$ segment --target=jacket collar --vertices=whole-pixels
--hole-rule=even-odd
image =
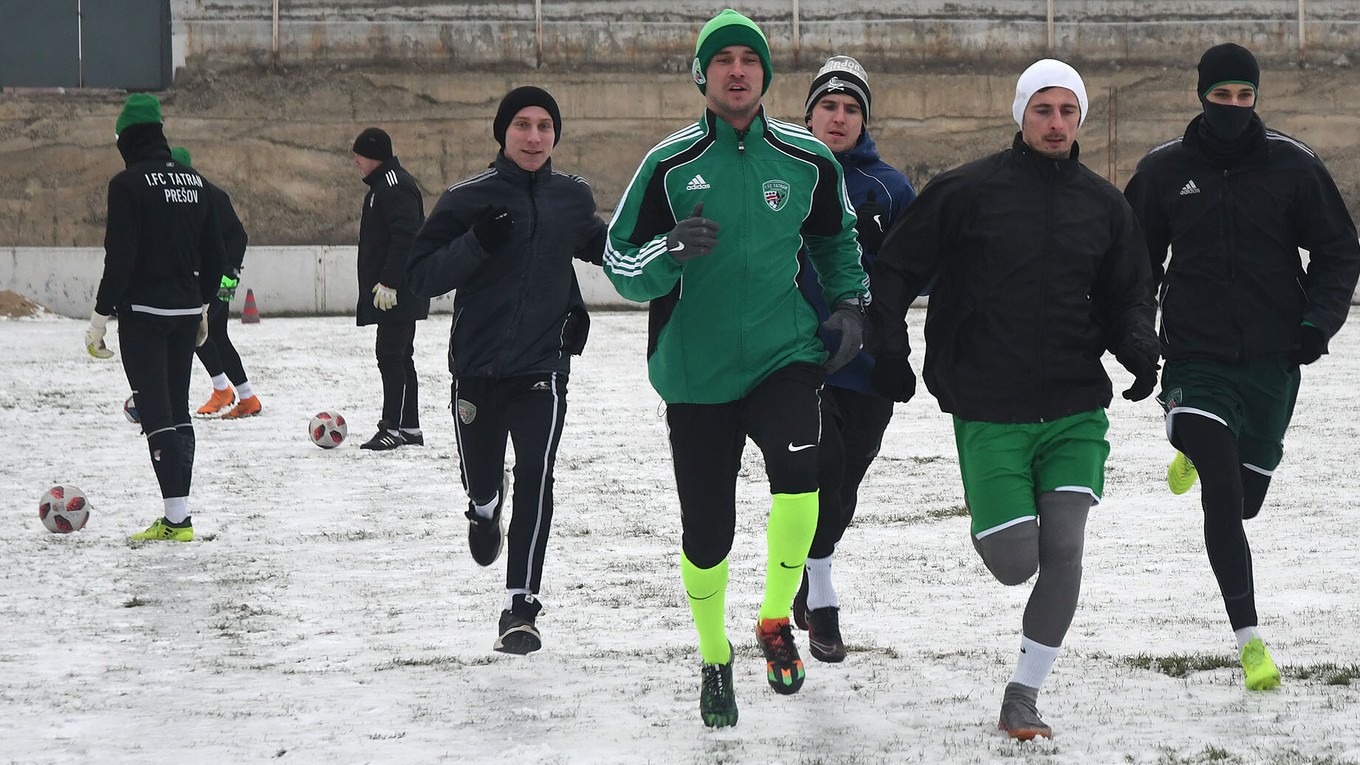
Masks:
[[[1202,113],[1190,121],[1184,134],[1182,142],[1185,146],[1221,165],[1229,166],[1264,161],[1269,155],[1270,147],[1264,124],[1257,115],[1253,114],[1251,124],[1241,138],[1231,145],[1221,145],[1211,136],[1206,136],[1207,128],[1202,125],[1204,117]]]
[[[551,176],[552,172],[552,166],[550,157],[538,171],[531,172],[522,168],[501,151],[497,155],[490,166],[497,170],[497,174],[516,184],[525,184]]]
[[[766,129],[766,117],[763,103],[759,108],[755,117],[744,133],[739,135],[737,130],[729,123],[721,119],[711,110],[705,109],[704,122],[708,131],[719,144],[737,145],[739,141],[749,143],[760,139],[764,136]]]
[[[834,154],[836,158],[842,165],[867,166],[877,164],[881,158],[871,134],[866,129],[862,134],[856,145],[846,152]]]
[[[150,159],[171,159],[168,143],[163,133],[162,123],[142,123],[127,127],[118,136],[117,147],[125,163],[126,168]]]
[[[1017,131],[1013,140],[1012,151],[1013,155],[1022,162],[1042,172],[1056,172],[1062,174],[1074,171],[1079,164],[1079,143],[1074,140],[1070,155],[1063,159],[1050,159],[1039,154],[1024,141],[1022,132]]]
[[[363,182],[372,187],[389,171],[395,169],[402,169],[398,157],[394,156],[386,160],[368,175],[363,178]]]

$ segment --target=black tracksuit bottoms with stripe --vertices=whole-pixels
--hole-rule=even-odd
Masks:
[[[504,378],[456,378],[452,386],[455,429],[463,486],[472,504],[485,504],[501,490],[508,439],[514,451],[512,500],[501,511],[512,510],[508,531],[506,589],[538,593],[553,513],[554,466],[566,412],[568,375],[564,373],[543,373]]]
[[[162,316],[126,311],[119,314],[118,325],[121,358],[147,440],[153,466],[163,498],[187,497],[190,491],[195,448],[195,439],[188,408],[188,396],[199,316]]]

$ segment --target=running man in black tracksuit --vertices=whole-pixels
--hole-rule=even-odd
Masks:
[[[456,290],[449,362],[462,483],[469,499],[469,547],[475,562],[488,567],[498,558],[503,541],[502,516],[510,481],[504,467],[507,437],[515,452],[513,501],[504,608],[500,615],[495,650],[523,655],[542,647],[535,619],[542,608],[538,596],[553,512],[553,470],[565,415],[570,356],[582,352],[590,325],[571,259],[600,263],[606,227],[598,216],[590,187],[582,178],[553,171],[549,157],[561,134],[561,117],[553,96],[535,86],[510,90],[499,106],[492,131],[502,148],[489,169],[447,189],[413,243],[408,275],[414,294],[430,297]]]
[[[1018,81],[1012,115],[1021,128],[1010,149],[942,174],[930,183],[889,233],[874,268],[871,342],[878,362],[870,377],[879,392],[905,402],[915,391],[903,316],[924,285],[935,276],[926,322],[925,381],[943,411],[952,413],[973,545],[989,570],[1003,585],[1020,585],[1038,574],[1025,609],[1017,667],[1002,700],[999,727],[1018,740],[1052,735],[1036,710],[1037,695],[1057,656],[1078,604],[1087,513],[1102,495],[1112,386],[1101,359],[1108,348],[1137,379],[1123,395],[1135,401],[1148,397],[1156,383],[1157,344],[1145,246],[1132,210],[1117,189],[1080,163],[1076,135],[1089,106],[1084,85],[1074,68],[1046,58],[1029,67]]]
[[[1291,418],[1301,379],[1300,367],[1317,361],[1345,320],[1360,271],[1360,247],[1355,226],[1332,178],[1313,150],[1293,138],[1265,127],[1255,112],[1260,67],[1247,49],[1230,43],[1209,48],[1198,63],[1198,93],[1204,112],[1191,121],[1183,136],[1149,152],[1124,191],[1142,224],[1162,306],[1161,349],[1166,361],[1159,398],[1166,411],[1166,432],[1178,452],[1167,473],[1172,492],[1185,493],[1201,475],[1206,551],[1234,631],[1247,688],[1258,691],[1279,685],[1279,673],[1258,628],[1251,555],[1242,522],[1260,513],[1273,472],[1283,458],[1283,438]],[[1298,248],[1310,251],[1306,270]]]
[[[383,410],[376,434],[359,448],[382,451],[405,445],[424,445],[419,422],[418,380],[414,362],[414,338],[417,321],[428,317],[429,298],[416,296],[406,284],[406,269],[411,242],[424,220],[423,198],[417,183],[393,155],[390,135],[377,127],[364,129],[353,144],[354,160],[370,190],[364,200],[358,244],[358,276],[359,294],[355,319],[359,326],[377,324],[375,351],[383,388]]]
[[[258,415],[263,408],[247,376],[239,354],[228,334],[229,303],[234,297],[241,273],[248,240],[248,236],[227,192],[205,179],[223,238],[226,260],[216,299],[211,301],[208,313],[208,339],[196,349],[196,355],[210,376],[214,391],[209,400],[196,411],[199,416],[216,416],[228,420]],[[187,167],[192,167],[192,156],[186,148],[178,146],[171,148],[171,158]]]
[[[122,362],[133,393],[163,499],[164,515],[144,531],[131,536],[133,540],[191,541],[194,535],[188,505],[196,443],[187,405],[194,346],[207,338],[207,305],[216,298],[224,261],[222,238],[204,179],[190,168],[172,160],[163,132],[159,100],[148,94],[129,95],[116,124],[117,144],[127,167],[109,182],[104,269],[85,341],[86,351],[100,359],[113,356],[103,343],[109,316],[118,314]]]

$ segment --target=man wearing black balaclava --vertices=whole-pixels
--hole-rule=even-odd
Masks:
[[[1165,409],[1168,439],[1178,451],[1167,472],[1170,491],[1183,495],[1201,478],[1206,550],[1234,632],[1248,690],[1276,688],[1281,679],[1258,625],[1250,551],[1242,522],[1259,514],[1273,474],[1283,457],[1283,437],[1291,419],[1301,379],[1300,366],[1317,362],[1345,320],[1360,271],[1360,244],[1353,221],[1329,172],[1313,150],[1296,139],[1266,127],[1255,112],[1260,84],[1260,68],[1250,51],[1231,43],[1211,47],[1199,61],[1197,94],[1204,108],[1181,137],[1150,151],[1124,191],[1143,227],[1162,305],[1161,346],[1165,361],[1159,398]],[[1299,247],[1311,253],[1305,267]]]

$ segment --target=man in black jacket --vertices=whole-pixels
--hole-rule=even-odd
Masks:
[[[163,133],[160,102],[150,94],[133,94],[128,97],[116,123],[117,145],[127,167],[109,182],[104,268],[85,340],[86,351],[97,358],[113,357],[104,340],[109,317],[117,313],[124,370],[133,393],[163,501],[165,514],[144,531],[130,536],[135,541],[192,541],[194,535],[188,504],[196,442],[187,404],[194,347],[207,337],[207,306],[216,296],[225,258],[221,234],[204,179],[190,168],[173,160]]]
[[[1321,160],[1302,142],[1265,127],[1255,112],[1260,67],[1249,50],[1231,43],[1210,47],[1199,61],[1197,93],[1204,111],[1190,122],[1183,136],[1154,149],[1142,160],[1125,193],[1141,221],[1162,304],[1161,347],[1166,362],[1159,399],[1166,410],[1167,434],[1178,452],[1167,471],[1173,493],[1185,493],[1201,475],[1206,550],[1234,632],[1247,688],[1258,691],[1278,686],[1280,678],[1257,624],[1251,554],[1242,523],[1260,512],[1273,472],[1283,458],[1283,437],[1290,421],[1301,378],[1300,367],[1317,361],[1346,318],[1360,268],[1360,248],[1355,227],[1336,186]],[[1298,248],[1310,251],[1306,270]]]
[[[565,417],[570,357],[583,351],[589,324],[573,266],[573,258],[598,264],[602,258],[606,225],[597,215],[592,191],[583,178],[553,171],[550,156],[562,133],[560,111],[550,93],[532,86],[513,89],[501,101],[492,128],[501,149],[490,168],[447,189],[413,243],[408,275],[414,294],[430,297],[457,290],[448,356],[462,484],[469,498],[469,548],[476,563],[487,567],[497,560],[503,543],[502,512],[510,488],[505,463],[507,437],[515,452],[513,516],[510,525],[505,597],[494,650],[525,655],[542,647],[536,619],[542,607],[538,595],[553,512],[553,469]]]
[[[1085,525],[1090,508],[1102,496],[1111,383],[1100,358],[1108,348],[1137,378],[1124,397],[1141,401],[1156,384],[1157,352],[1149,272],[1143,241],[1131,209],[1116,188],[1079,163],[1076,137],[1089,105],[1079,73],[1063,62],[1047,59],[1033,64],[1019,79],[1012,113],[1021,130],[1008,150],[949,171],[932,181],[893,227],[879,253],[872,286],[871,345],[878,361],[870,379],[881,394],[905,402],[915,391],[904,320],[908,306],[932,277],[936,278],[927,313],[925,381],[943,411],[953,414],[965,501],[972,517],[971,538],[985,565],[1002,584],[1019,585],[1039,572],[1024,613],[1019,660],[1001,704],[999,727],[1018,740],[1052,734],[1037,712],[1036,697],[1058,654],[1078,602]]]
[[[412,240],[424,221],[423,198],[418,185],[393,154],[390,136],[380,128],[370,127],[361,132],[353,144],[354,161],[370,190],[363,203],[358,250],[358,273],[359,295],[355,319],[359,326],[377,324],[375,351],[383,387],[383,407],[377,433],[359,448],[380,451],[394,449],[403,445],[424,445],[419,422],[418,382],[414,361],[414,340],[416,321],[428,318],[429,298],[414,294],[406,284],[406,268]]]
[[[216,416],[228,420],[258,415],[262,412],[262,405],[247,376],[239,354],[228,334],[229,303],[235,295],[247,246],[248,236],[227,192],[205,179],[223,238],[226,260],[216,299],[212,300],[208,313],[208,337],[196,350],[196,355],[210,376],[214,391],[209,400],[196,411],[199,416]],[[171,149],[171,158],[187,167],[192,167],[192,156],[185,147],[177,146]]]

